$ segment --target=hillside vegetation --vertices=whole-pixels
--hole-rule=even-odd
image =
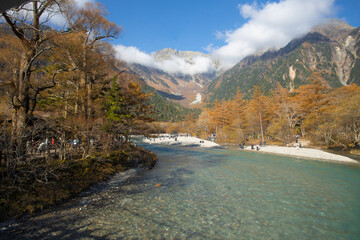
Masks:
[[[293,91],[303,85],[311,83],[308,80],[311,74],[315,71],[321,74],[325,81],[329,83],[330,87],[335,88],[352,84],[360,84],[359,72],[360,70],[360,28],[356,29],[338,20],[328,23],[328,24],[314,28],[314,30],[302,38],[293,40],[285,47],[277,51],[270,51],[258,56],[249,56],[217,78],[209,84],[207,89],[208,97],[207,101],[212,102],[216,99],[220,100],[223,99],[228,100],[234,97],[239,89],[247,97],[251,96],[249,92],[256,84],[264,93],[269,94],[271,90],[275,89],[278,83],[283,87]]]
[[[210,138],[223,143],[231,143],[235,144],[246,143],[258,144],[265,141],[283,145],[295,143],[298,139],[310,141],[313,146],[338,147],[345,149],[360,150],[360,87],[355,84],[338,88],[331,88],[329,84],[320,73],[313,73],[307,80],[309,84],[303,85],[292,92],[278,84],[276,88],[265,94],[257,85],[249,91],[250,96],[245,97],[239,90],[231,100],[215,100],[213,106],[203,110],[197,121],[188,121],[175,125],[169,125],[167,132],[190,132],[203,138]]]
[[[152,109],[153,111],[150,116],[156,121],[169,122],[176,122],[185,121],[186,117],[190,115],[196,118],[200,115],[202,109],[195,109],[187,108],[177,103],[172,102],[167,100],[159,94],[156,90],[151,87],[144,85],[144,91],[151,94],[150,101],[150,105],[152,105]]]

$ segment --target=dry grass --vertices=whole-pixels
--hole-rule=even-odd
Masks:
[[[55,159],[47,161],[40,161],[36,164],[34,160],[28,164],[24,163],[17,169],[16,176],[8,176],[3,168],[0,169],[1,182],[0,183],[0,221],[12,217],[18,217],[26,213],[32,213],[42,209],[51,205],[57,204],[83,191],[88,188],[93,184],[107,179],[111,176],[118,172],[137,167],[144,167],[149,168],[153,167],[156,161],[156,156],[150,152],[140,148],[134,148],[129,146],[121,150],[108,153],[99,153],[85,159],[70,160],[61,162]]]

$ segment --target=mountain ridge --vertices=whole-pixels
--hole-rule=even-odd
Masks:
[[[203,57],[210,58],[216,69],[208,73],[196,74],[172,73],[152,67],[136,64],[127,64],[128,68],[141,77],[145,83],[157,90],[159,94],[168,100],[178,103],[186,107],[200,107],[204,101],[198,101],[199,94],[204,99],[211,102],[215,99],[230,99],[239,90],[246,94],[254,85],[259,85],[264,92],[268,92],[279,83],[292,91],[301,85],[308,83],[307,79],[313,71],[322,71],[324,76],[328,81],[331,87],[338,87],[355,83],[359,84],[360,62],[359,58],[360,54],[359,29],[337,19],[331,19],[325,23],[315,26],[306,34],[301,37],[292,40],[285,46],[277,50],[270,50],[252,55],[246,57],[226,72],[221,70],[221,63],[210,55],[201,52],[183,51],[167,48],[152,53],[153,59],[159,63],[179,58],[192,65],[196,57]]]
[[[284,47],[276,51],[268,51],[260,55],[254,55],[246,57],[237,64],[209,83],[204,91],[207,95],[207,101],[211,102],[216,99],[229,99],[233,97],[238,90],[246,94],[254,85],[258,85],[264,92],[268,92],[275,87],[278,82],[283,86],[293,90],[301,85],[308,83],[307,78],[315,71],[322,72],[325,79],[327,79],[331,87],[338,87],[353,83],[360,84],[359,74],[360,70],[360,28],[355,28],[339,20],[332,20],[325,24],[315,26],[309,33],[302,37],[292,40]]]
[[[204,73],[193,74],[175,73],[169,73],[154,67],[149,67],[138,64],[127,64],[127,67],[133,72],[140,76],[146,84],[157,90],[157,92],[168,100],[178,103],[186,107],[198,107],[202,104],[196,102],[198,96],[202,91],[205,85],[215,78],[217,71],[213,71]],[[175,49],[166,48],[155,52],[152,54],[155,60],[159,62],[170,60],[174,58],[181,58],[187,63],[194,64],[194,59],[198,57],[205,57],[210,58],[210,54],[205,54],[201,52],[189,51],[179,51]]]

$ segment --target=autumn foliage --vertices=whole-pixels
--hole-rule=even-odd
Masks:
[[[284,144],[294,142],[299,135],[317,145],[352,147],[359,147],[360,133],[360,87],[354,84],[336,89],[331,89],[319,73],[315,73],[309,78],[310,84],[304,85],[291,92],[280,85],[268,95],[261,92],[256,85],[252,90],[252,97],[245,100],[240,92],[231,100],[225,101],[215,100],[212,107],[204,109],[199,118],[186,128],[191,129],[194,134],[206,138],[210,136],[216,136],[216,141],[239,143],[245,141],[276,141]],[[186,129],[179,129],[178,132],[186,132]]]
[[[107,41],[117,37],[122,28],[106,18],[106,9],[99,3],[87,2],[82,9],[77,7],[73,1],[51,0],[38,1],[34,0],[1,13],[5,23],[1,23],[0,46],[0,207],[0,219],[20,214],[26,211],[30,212],[69,197],[97,181],[104,179],[118,170],[141,166],[152,167],[156,159],[149,153],[130,143],[130,134],[146,133],[150,109],[147,94],[142,93],[138,84],[124,77],[125,70],[120,62],[113,55],[113,49]],[[67,21],[66,27],[54,29],[48,26],[50,17],[62,13]]]

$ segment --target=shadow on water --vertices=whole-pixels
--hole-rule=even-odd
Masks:
[[[102,230],[99,228],[93,228],[91,222],[82,224],[79,227],[78,222],[84,222],[86,216],[82,216],[78,214],[65,215],[43,213],[36,217],[31,216],[24,217],[16,221],[8,222],[7,227],[1,226],[0,235],[0,239],[71,239],[77,239],[81,238],[94,239],[113,239],[111,236],[117,233],[105,234],[100,237],[93,234],[95,231]],[[56,211],[70,211],[75,207],[71,206],[62,207]],[[77,228],[73,227],[77,225]]]
[[[133,196],[139,194],[150,194],[154,192],[166,191],[168,187],[179,189],[186,188],[193,180],[192,176],[195,174],[195,169],[216,166],[221,161],[215,154],[205,150],[188,147],[185,152],[183,148],[175,147],[149,145],[145,147],[158,155],[159,161],[152,171],[145,170],[143,171],[136,170],[124,180],[120,173],[107,181],[96,185],[92,187],[87,191],[80,194],[76,197],[56,207],[50,208],[40,213],[32,215],[25,216],[19,219],[0,223],[0,239],[77,239],[81,238],[94,239],[112,239],[116,236],[117,240],[120,233],[113,228],[110,233],[104,233],[103,228],[93,222],[106,217],[107,216],[92,216],[95,209],[105,209],[113,207],[114,203],[113,199],[124,202]],[[126,212],[135,216],[150,218],[147,220],[169,228],[176,223],[154,217],[140,215],[129,208],[122,206],[121,211]],[[201,233],[197,232],[192,234],[187,232],[188,236],[198,237],[202,238]],[[155,185],[160,183],[162,187],[156,188]],[[168,158],[169,154],[174,157]]]
[[[124,239],[118,237],[120,233],[113,228],[109,233],[104,232],[104,229],[99,222],[106,219],[105,215],[92,216],[93,209],[107,209],[112,203],[111,198],[113,194],[110,195],[108,190],[101,189],[95,193],[86,194],[82,197],[78,197],[67,202],[59,206],[51,208],[37,214],[25,216],[19,219],[4,222],[0,224],[0,240],[11,239],[78,239],[82,238],[91,239]],[[138,192],[134,191],[128,191],[120,189],[116,192],[124,197]],[[89,202],[86,202],[88,197],[97,197]],[[131,211],[125,208],[124,207],[121,211]],[[155,221],[155,219],[151,219],[151,221]],[[158,224],[166,224],[162,222]]]

